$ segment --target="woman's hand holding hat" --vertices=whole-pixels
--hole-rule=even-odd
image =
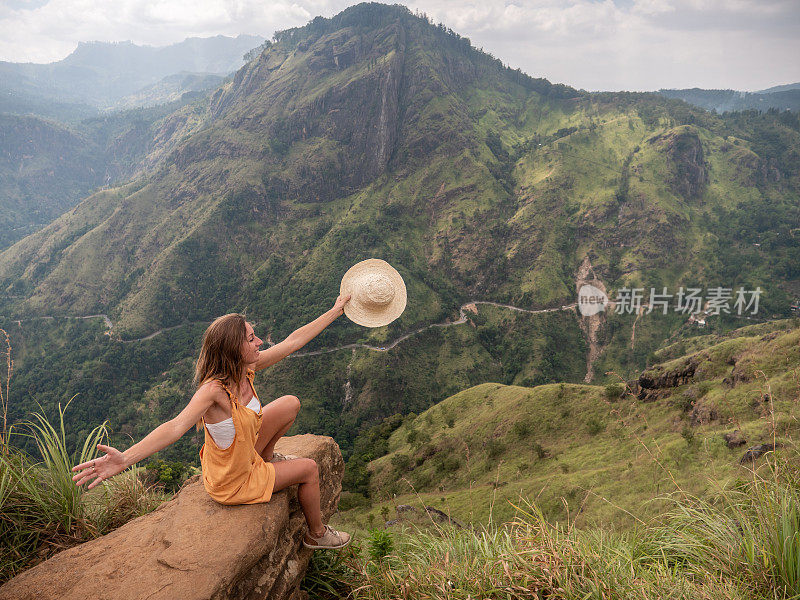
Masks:
[[[351,296],[350,294],[343,294],[339,295],[333,307],[334,310],[337,310],[338,315],[343,314],[345,304],[350,300]]]
[[[352,266],[344,275],[340,287],[340,298],[349,295],[351,300],[344,305],[344,314],[355,323],[368,327],[378,327],[387,325],[399,317],[406,307],[406,288],[401,275],[387,262],[379,259],[367,259]]]

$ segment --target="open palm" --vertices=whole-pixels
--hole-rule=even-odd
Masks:
[[[72,478],[79,487],[85,483],[90,482],[87,489],[91,489],[101,482],[106,480],[123,471],[126,467],[125,461],[123,453],[112,447],[98,444],[98,449],[105,453],[105,455],[80,464],[72,468],[72,472],[78,472]]]

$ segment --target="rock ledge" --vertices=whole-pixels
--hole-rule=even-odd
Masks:
[[[306,525],[297,497],[297,485],[275,493],[268,504],[224,506],[213,501],[205,491],[198,475],[190,479],[178,494],[153,512],[133,520],[107,535],[64,551],[12,579],[0,588],[0,600],[87,599],[127,600],[288,599],[297,600],[305,595],[298,589],[313,551],[302,546]],[[323,518],[326,522],[337,509],[344,466],[339,446],[332,438],[307,434],[283,438],[278,443],[278,451],[314,459],[319,466]]]

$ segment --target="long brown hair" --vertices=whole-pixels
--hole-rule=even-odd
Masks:
[[[197,388],[207,381],[213,379],[217,379],[238,390],[243,372],[242,353],[242,347],[246,339],[246,321],[244,315],[236,313],[230,313],[217,318],[209,325],[203,336],[200,354],[196,364],[194,379],[194,383]],[[198,422],[197,429],[202,426],[202,420]]]

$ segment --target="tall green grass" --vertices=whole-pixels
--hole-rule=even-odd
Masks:
[[[312,561],[313,585],[307,587],[319,598],[346,597],[356,599],[463,599],[492,598],[629,599],[799,599],[800,592],[800,452],[787,437],[783,446],[743,468],[738,478],[702,499],[680,489],[653,499],[666,506],[664,512],[646,521],[638,519],[634,530],[618,532],[606,528],[576,529],[573,523],[550,523],[538,505],[523,498],[513,505],[516,514],[510,522],[461,529],[440,525],[432,519],[427,526],[400,522],[400,529],[383,532],[381,544],[394,549],[386,556],[376,550],[373,536],[365,541],[356,540],[338,561],[315,556]],[[773,444],[776,430],[771,388],[767,387]]]
[[[754,475],[751,480],[739,483],[711,499],[688,498],[675,503],[675,507],[665,515],[665,522],[653,530],[653,538],[664,561],[680,567],[690,565],[708,572],[714,572],[727,579],[743,579],[755,594],[762,593],[771,597],[800,598],[800,482],[796,465],[797,455],[792,462],[784,456],[770,456],[766,465],[769,477]]]
[[[43,413],[35,413],[32,420],[20,424],[19,430],[7,431],[0,449],[0,559],[0,582],[64,549],[106,533],[132,519],[154,509],[167,498],[162,492],[147,486],[141,481],[140,470],[134,467],[94,490],[88,491],[75,485],[71,469],[73,465],[90,460],[96,455],[96,447],[106,436],[105,424],[97,427],[88,435],[80,451],[71,453],[65,445],[64,410],[59,405],[59,427],[54,427]],[[16,448],[13,443],[15,434],[33,437],[42,460],[36,460]]]
[[[65,439],[64,414],[69,405],[59,406],[58,424],[54,426],[43,412],[33,413],[32,418],[8,429],[5,418],[10,390],[9,380],[13,369],[8,342],[7,375],[4,390],[1,382],[3,418],[3,429],[0,435],[0,583],[58,551],[106,533],[131,519],[154,509],[166,498],[164,494],[142,483],[139,470],[134,467],[91,491],[75,485],[71,468],[96,456],[98,444],[107,438],[106,423],[99,425],[90,432],[79,451],[69,452]],[[25,454],[14,442],[17,436],[32,437],[41,460]]]
[[[582,530],[548,522],[536,504],[520,500],[514,520],[500,525],[489,524],[473,529],[437,525],[425,528],[413,524],[391,532],[393,553],[377,560],[370,542],[355,542],[344,558],[333,562],[326,557],[313,557],[314,587],[318,597],[344,597],[358,599],[394,599],[561,598],[565,599],[618,598],[642,600],[660,598],[689,599],[774,598],[800,598],[800,488],[792,462],[783,459],[778,477],[752,477],[706,501],[681,494],[671,497],[675,504],[668,512],[630,532],[618,533],[602,529]],[[779,470],[774,462],[770,474]]]

